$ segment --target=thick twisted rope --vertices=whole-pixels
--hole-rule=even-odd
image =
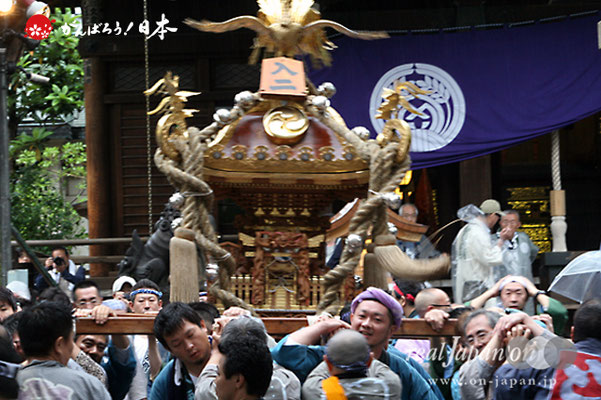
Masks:
[[[228,252],[218,246],[216,233],[209,221],[209,207],[212,203],[212,193],[210,187],[202,180],[203,156],[206,149],[206,141],[217,132],[222,125],[214,123],[200,131],[190,127],[188,143],[181,141],[174,143],[184,159],[182,169],[172,160],[164,156],[159,147],[155,155],[155,164],[168,178],[171,184],[183,192],[194,192],[199,195],[186,197],[182,211],[183,218],[182,225],[193,230],[197,244],[209,253],[220,265],[218,281],[211,286],[210,293],[223,302],[227,307],[234,305],[253,310],[250,306],[229,292],[230,278],[235,272],[235,262]],[[310,113],[331,129],[341,136],[356,149],[358,155],[370,165],[370,174],[369,189],[382,193],[393,192],[411,165],[408,155],[398,164],[399,144],[394,142],[388,144],[382,148],[372,140],[364,142],[345,126],[336,122],[327,112],[322,112],[311,105],[309,96],[307,107]],[[369,234],[376,235],[383,233],[387,230],[386,204],[381,196],[373,196],[362,202],[350,222],[349,233],[355,233],[365,240]],[[324,276],[325,290],[322,302],[318,305],[318,311],[336,312],[340,288],[349,275],[354,271],[360,259],[360,252],[351,250],[345,247],[339,265]],[[231,120],[236,119],[244,114],[244,110],[237,106],[231,111]]]
[[[561,190],[562,188],[561,180],[560,159],[560,143],[559,130],[554,130],[551,135],[552,141],[552,153],[551,157],[552,161],[552,178],[553,190]]]
[[[209,219],[209,211],[212,207],[213,199],[213,194],[209,185],[202,180],[204,161],[204,154],[207,148],[207,139],[214,135],[220,128],[220,124],[214,123],[200,131],[195,128],[188,129],[189,140],[175,140],[174,145],[182,156],[182,166],[164,155],[159,146],[155,154],[155,163],[160,171],[167,176],[170,183],[182,193],[193,193],[185,197],[182,209],[182,227],[195,231],[195,240],[198,246],[216,260],[219,266],[219,279],[210,287],[210,293],[222,302],[227,307],[238,306],[252,311],[252,307],[228,291],[230,284],[230,277],[234,274],[236,266],[235,261],[227,251],[218,245],[217,235]]]
[[[346,127],[339,124],[325,112],[321,112],[314,107],[308,106],[309,111],[323,123],[345,139],[354,146],[361,158],[368,162],[370,166],[370,172],[369,189],[383,194],[394,191],[411,165],[410,159],[408,155],[399,163],[395,161],[398,153],[399,143],[393,142],[389,143],[382,148],[373,141],[364,142]],[[324,275],[324,294],[318,308],[318,312],[325,312],[336,313],[339,307],[339,290],[349,275],[353,273],[360,260],[361,252],[351,250],[345,245],[339,264],[333,269]],[[373,196],[361,202],[349,225],[349,234],[358,234],[364,241],[370,232],[375,236],[387,232],[387,225],[386,204],[381,196]]]

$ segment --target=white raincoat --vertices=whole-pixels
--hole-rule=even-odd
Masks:
[[[474,205],[471,204],[462,208],[458,212],[457,216],[468,224],[459,231],[453,243],[452,256],[452,272],[454,301],[458,303],[469,301],[481,294],[495,284],[496,280],[493,268],[503,263],[503,256],[501,248],[491,242],[490,230],[485,222],[484,213]]]

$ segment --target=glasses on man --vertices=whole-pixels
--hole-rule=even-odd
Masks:
[[[84,306],[88,304],[93,305],[94,305],[98,304],[98,300],[96,298],[92,298],[90,299],[81,299],[76,303],[80,306]]]
[[[492,332],[492,330],[490,331],[481,331],[477,332],[475,336],[469,335],[466,339],[467,344],[471,345],[475,344],[476,340],[480,343],[482,343],[487,340]]]

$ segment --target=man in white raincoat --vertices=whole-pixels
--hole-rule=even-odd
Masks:
[[[491,234],[490,229],[497,223],[499,216],[496,212],[486,214],[472,203],[458,210],[457,217],[468,223],[459,232],[453,243],[452,258],[452,271],[454,298],[455,302],[463,303],[477,297],[496,283],[494,268],[503,264],[503,255],[502,250],[504,242],[511,239],[512,234],[508,228],[504,228],[500,231],[497,243],[491,243]],[[487,204],[488,200],[483,203],[484,208]]]

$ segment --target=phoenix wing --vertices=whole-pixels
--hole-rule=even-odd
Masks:
[[[240,16],[221,22],[213,22],[205,20],[201,21],[198,21],[188,18],[183,22],[187,25],[201,31],[208,32],[219,33],[236,30],[243,28],[250,29],[260,34],[265,34],[269,35],[269,28],[259,19],[253,16]]]
[[[359,39],[370,40],[387,38],[390,36],[385,32],[364,32],[354,31],[345,27],[343,25],[333,21],[321,19],[310,23],[304,26],[303,35],[310,35],[313,31],[325,28],[331,28],[345,35],[350,37]]]

